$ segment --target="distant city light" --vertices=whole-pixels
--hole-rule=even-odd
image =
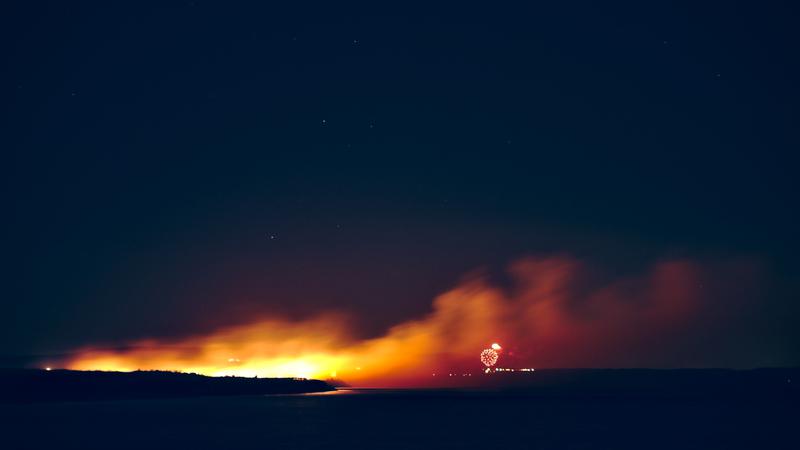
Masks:
[[[45,369],[46,371],[50,371],[53,369],[50,367],[46,367]]]
[[[499,367],[489,368],[487,367],[484,371],[485,373],[496,372],[535,372],[535,368],[509,368]]]

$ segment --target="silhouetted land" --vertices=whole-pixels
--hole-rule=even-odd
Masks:
[[[692,398],[703,397],[726,398],[768,398],[791,401],[798,399],[798,384],[800,380],[800,369],[791,368],[746,370],[706,369],[651,370],[647,369],[547,369],[530,372],[474,374],[470,377],[454,376],[431,378],[432,388],[461,388],[457,395],[469,395],[470,391],[479,392],[493,391],[498,394],[525,397],[585,397],[624,398],[635,397]],[[0,369],[0,402],[84,401],[96,400],[301,393],[322,392],[336,390],[330,382],[284,378],[209,377],[201,375],[158,371],[114,372],[23,369]],[[449,389],[435,391],[439,395],[448,395]],[[434,391],[421,389],[421,393]]]
[[[304,393],[330,391],[335,389],[324,381],[283,378],[210,377],[194,374],[154,371],[119,372],[19,369],[1,369],[0,374],[0,402],[15,402],[69,401],[181,397]]]

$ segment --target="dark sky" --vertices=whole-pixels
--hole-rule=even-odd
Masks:
[[[798,214],[799,16],[789,2],[534,2],[523,8],[492,3],[441,7],[382,6],[279,9],[271,2],[197,2],[4,2],[0,10],[3,234],[1,355],[55,354],[89,343],[117,343],[139,338],[180,336],[275,313],[299,318],[329,308],[352,313],[363,336],[379,335],[386,327],[429,311],[431,299],[477,267],[500,272],[512,260],[529,255],[569,254],[613,276],[635,272],[665,258],[686,258],[696,261],[749,260],[764,268],[757,334],[729,338],[784,342],[782,364],[798,364]]]

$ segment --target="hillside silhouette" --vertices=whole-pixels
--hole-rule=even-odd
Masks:
[[[309,393],[336,390],[330,384],[317,380],[278,378],[211,377],[196,374],[156,371],[116,372],[26,369],[0,369],[0,402],[13,402],[73,401],[177,397],[248,395]]]

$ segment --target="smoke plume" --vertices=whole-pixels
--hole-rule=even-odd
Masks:
[[[560,367],[677,367],[737,364],[729,339],[720,339],[721,334],[733,332],[747,320],[759,282],[756,267],[746,263],[702,264],[686,260],[663,261],[643,273],[615,279],[599,276],[575,258],[563,257],[529,258],[514,262],[509,268],[510,286],[501,286],[480,273],[466,278],[454,288],[434,299],[430,313],[418,319],[394,325],[378,338],[358,339],[348,318],[338,314],[324,314],[298,322],[268,317],[208,334],[167,342],[152,340],[130,343],[126,348],[114,350],[82,349],[64,365],[71,369],[120,370],[173,370],[213,375],[280,376],[338,378],[355,385],[426,385],[436,373],[480,371],[479,352],[496,341],[504,346],[498,366],[547,368]]]

